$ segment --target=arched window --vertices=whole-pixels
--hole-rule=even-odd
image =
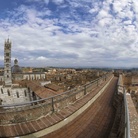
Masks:
[[[26,76],[26,80],[28,80],[28,76]]]
[[[16,92],[17,98],[19,98],[19,92],[18,91]]]
[[[9,53],[6,53],[6,56],[9,56]]]
[[[33,100],[36,100],[37,99],[35,93],[33,91],[32,94]]]
[[[9,59],[6,59],[6,62],[9,62]]]
[[[27,95],[27,93],[25,89],[24,92],[25,98]]]
[[[6,67],[9,67],[9,64],[6,64]]]
[[[10,90],[9,89],[7,90],[8,96],[10,96]]]
[[[1,87],[1,92],[3,95],[3,89]]]

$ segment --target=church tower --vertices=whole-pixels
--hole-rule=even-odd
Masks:
[[[11,43],[8,38],[5,42],[4,47],[4,78],[5,86],[11,86],[12,82],[12,79],[11,76],[12,78],[11,73]]]

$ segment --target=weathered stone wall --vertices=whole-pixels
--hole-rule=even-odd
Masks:
[[[46,76],[45,73],[33,73],[29,74],[25,73],[27,74],[24,73],[23,75],[23,79],[26,80],[36,80],[45,79]]]
[[[115,95],[114,100],[114,104],[113,104],[116,109],[116,114],[115,121],[110,134],[109,138],[129,138],[127,137],[136,138],[138,135],[137,129],[138,123],[138,119],[137,121],[138,116],[137,112],[131,97],[130,93],[128,93],[125,87],[125,85],[122,85],[122,81],[121,80],[122,76],[120,75],[118,86],[118,89],[116,94]],[[126,83],[126,80],[123,77],[123,81],[125,81],[123,84],[127,84]],[[132,79],[128,80],[128,76],[127,79],[129,82]],[[123,87],[122,88],[122,89],[119,88]]]
[[[0,76],[0,81],[3,82],[4,80],[4,76]]]
[[[18,88],[6,87],[0,86],[0,97],[2,100],[2,104],[4,105],[9,104],[13,104],[17,103],[16,104],[25,102],[29,102],[30,100],[30,96],[27,88],[17,87]]]

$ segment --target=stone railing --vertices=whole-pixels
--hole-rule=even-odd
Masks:
[[[29,121],[33,120],[38,119],[51,113],[62,109],[74,103],[86,95],[91,92],[102,84],[106,81],[112,78],[112,74],[108,73],[110,74],[105,74],[105,75],[89,83],[82,86],[78,89],[76,89],[76,88],[69,91],[67,91],[61,94],[59,94],[55,96],[47,98],[34,101],[26,103],[20,104],[6,105],[0,106],[0,125],[3,125],[17,123]]]
[[[118,81],[118,94],[121,94],[121,92],[124,96],[124,108],[125,112],[124,116],[125,120],[124,127],[124,138],[134,138],[138,137],[138,115],[135,107],[130,94],[128,93],[127,92],[124,86],[123,87],[122,75],[120,75],[119,78],[120,81]]]
[[[125,88],[124,91],[124,96],[125,112],[125,138],[134,138],[138,137],[138,114],[135,107],[130,94],[126,92]]]
[[[118,94],[123,94],[123,88],[124,90],[123,84],[123,80],[122,75],[119,75],[118,84]]]

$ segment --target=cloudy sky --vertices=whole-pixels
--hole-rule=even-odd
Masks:
[[[9,37],[12,42],[12,63],[15,57],[18,59],[21,66],[66,66],[70,67],[75,66],[107,67],[138,67],[138,0],[0,0],[0,65],[3,65],[3,47],[5,39]]]

